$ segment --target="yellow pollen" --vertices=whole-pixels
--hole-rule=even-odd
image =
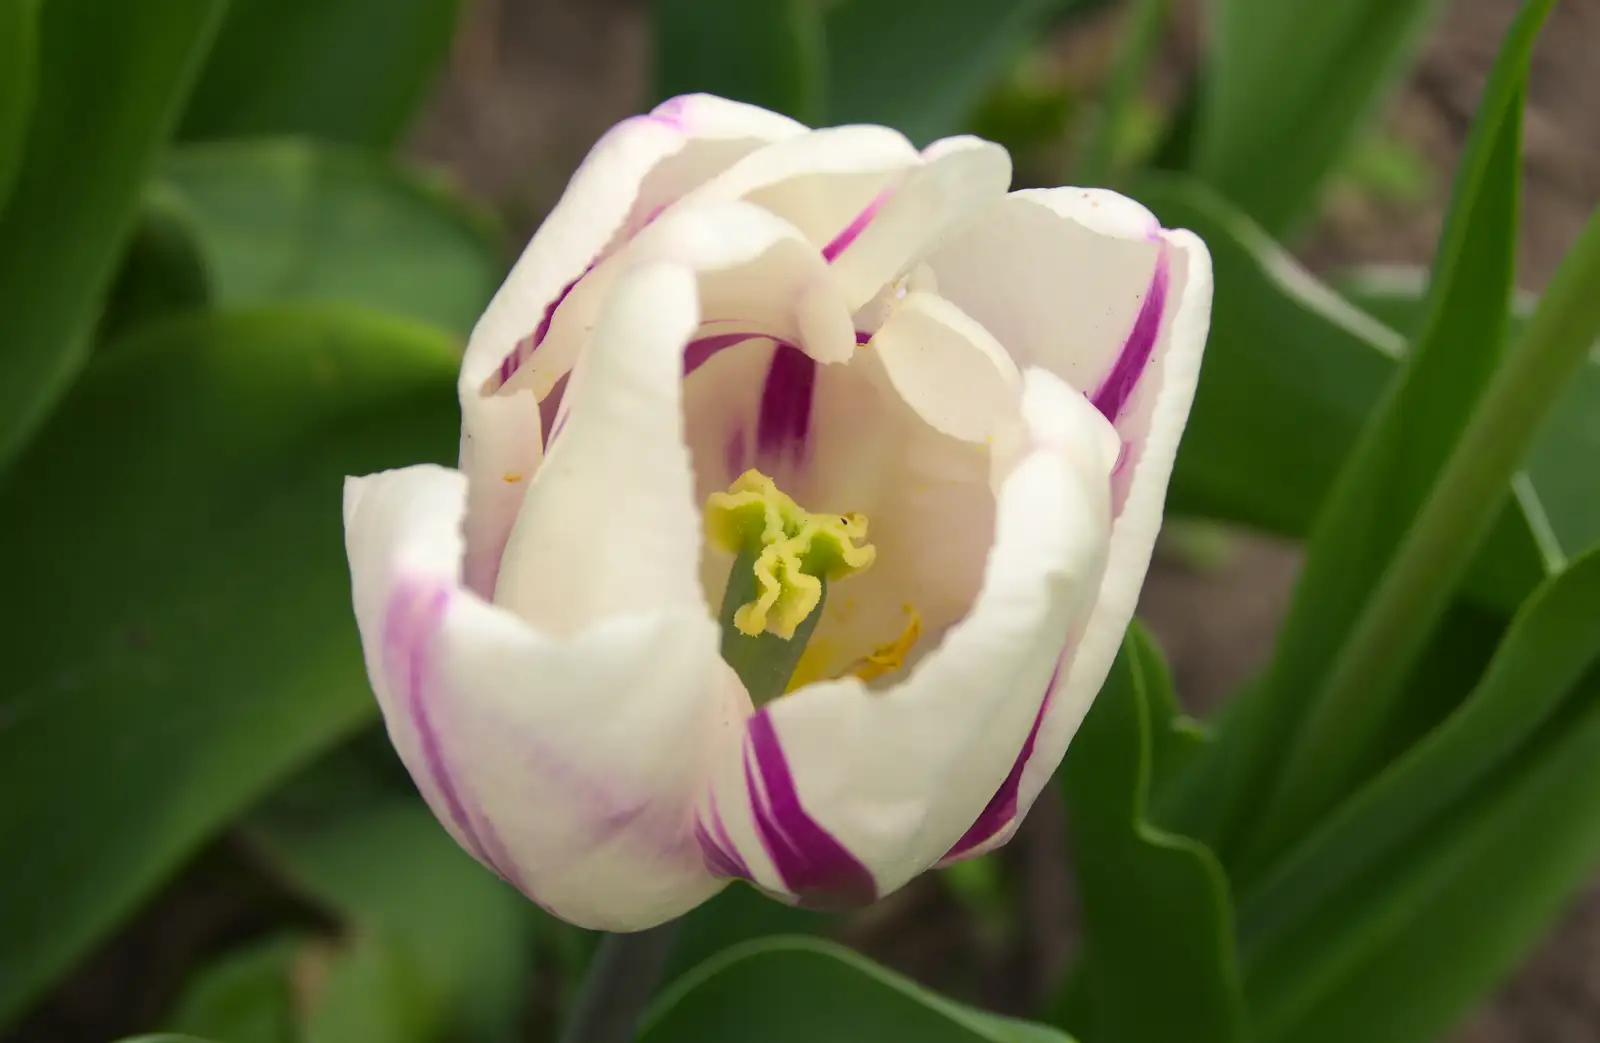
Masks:
[[[909,619],[902,633],[893,640],[878,647],[871,653],[851,665],[846,673],[868,682],[900,669],[920,636],[922,625],[920,615],[913,606],[907,604],[902,607]]]
[[[870,567],[876,550],[865,541],[868,521],[864,515],[811,514],[782,492],[768,476],[749,469],[724,492],[711,494],[706,503],[705,522],[708,539],[747,560],[754,576],[753,599],[741,604],[733,614],[733,626],[748,637],[770,632],[786,640],[792,639],[799,625],[816,610],[823,597],[823,580],[832,583]]]

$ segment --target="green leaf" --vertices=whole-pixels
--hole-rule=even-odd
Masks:
[[[215,1041],[209,1041],[190,1036],[169,1034],[160,1034],[126,1038],[119,1043],[215,1043]]]
[[[757,4],[741,0],[654,0],[654,90],[658,100],[702,91],[758,105],[810,124],[821,123],[825,112],[825,53],[820,5],[808,0],[763,0]]]
[[[1224,0],[1216,5],[1203,83],[1195,172],[1270,231],[1280,235],[1312,208],[1318,189],[1403,71],[1441,4],[1438,0],[1345,0],[1307,5],[1270,0]]]
[[[1162,733],[1172,733],[1175,704],[1161,653],[1140,628],[1131,629],[1108,680],[1075,737],[1059,778],[1070,810],[1075,866],[1085,921],[1084,956],[1069,1000],[1061,1010],[1066,1026],[1085,1038],[1134,1043],[1226,1043],[1243,1039],[1244,1013],[1233,952],[1232,910],[1226,877],[1213,854],[1198,842],[1153,827],[1146,811]]]
[[[292,134],[381,149],[394,145],[409,126],[449,50],[458,20],[461,0],[232,0],[230,12],[183,119],[181,134],[185,140],[237,138]]]
[[[163,165],[164,184],[191,214],[191,224],[223,305],[297,301],[337,301],[361,304],[428,322],[465,336],[486,305],[504,274],[490,220],[434,186],[402,173],[385,162],[354,152],[296,141],[270,141],[185,147]]]
[[[171,1013],[164,1021],[173,1029],[189,1034],[213,1037],[233,1043],[290,1043],[296,1038],[295,1005],[292,983],[294,964],[308,940],[298,936],[282,936],[224,954],[190,974]]]
[[[440,1032],[439,1015],[423,974],[409,950],[370,935],[358,934],[348,946],[328,953],[326,967],[304,1027],[304,1043],[422,1043],[453,1038]]]
[[[704,964],[663,993],[646,1014],[639,1043],[743,1043],[757,1037],[765,1043],[881,1043],[886,1040],[914,1040],[918,1043],[1071,1043],[1059,1031],[978,1012],[938,996],[836,944],[808,938],[770,938],[733,948]]]
[[[249,823],[247,834],[272,868],[296,890],[358,930],[382,938],[415,967],[421,990],[457,1028],[452,1037],[492,1040],[510,1038],[532,973],[533,936],[544,914],[462,851],[417,797],[378,792],[352,750],[341,750],[297,779]],[[352,793],[367,793],[367,799],[352,799]]]
[[[685,916],[662,980],[673,981],[723,951],[739,944],[774,935],[822,934],[838,924],[838,916],[800,908],[779,902],[740,882],[734,882],[710,900]]]
[[[1314,527],[1295,595],[1251,715],[1256,747],[1245,764],[1250,786],[1271,795],[1248,839],[1248,865],[1258,865],[1296,838],[1374,769],[1372,752],[1407,699],[1403,682],[1480,540],[1465,542],[1459,562],[1422,587],[1402,591],[1394,582],[1416,557],[1410,536],[1450,464],[1502,358],[1513,283],[1520,181],[1522,104],[1532,45],[1554,0],[1535,0],[1522,8],[1500,51],[1460,166],[1451,207],[1435,259],[1428,318],[1400,372],[1362,433]],[[1501,503],[1485,504],[1482,518],[1457,516],[1451,524],[1486,530]],[[1377,625],[1366,617],[1404,597],[1404,618]],[[1442,541],[1419,552],[1436,553]]]
[[[158,183],[147,188],[137,223],[106,302],[94,339],[99,346],[126,338],[143,326],[204,308],[212,299],[211,277],[197,240],[194,216],[181,197],[169,187]]]
[[[1321,824],[1240,901],[1241,940],[1247,951],[1258,948],[1383,860],[1512,759],[1559,710],[1590,666],[1600,659],[1600,552],[1589,554],[1546,583],[1524,605],[1468,699],[1445,720]]]
[[[1558,718],[1544,728],[1535,744],[1436,826],[1415,837],[1403,853],[1324,903],[1288,936],[1254,956],[1247,968],[1247,991],[1259,1043],[1430,1043],[1514,969],[1577,890],[1590,879],[1600,852],[1600,787],[1594,784],[1595,765],[1600,762],[1600,672],[1591,670]]]
[[[37,82],[24,157],[0,223],[0,316],[6,331],[0,350],[0,471],[4,470],[68,388],[88,356],[90,330],[139,206],[141,190],[166,138],[225,5],[223,0],[165,0],[160,4],[103,3],[98,0],[53,0],[39,8]]]
[[[34,98],[37,67],[39,0],[0,0],[0,213],[4,210],[18,168],[22,160]]]
[[[827,122],[832,123],[876,123],[895,127],[920,144],[964,130],[986,92],[1027,48],[1049,20],[1065,10],[1082,5],[1083,0],[990,0],[984,4],[963,0],[923,0],[911,15],[901,0],[842,0],[827,12]]]
[[[9,599],[28,608],[0,637],[6,672],[0,703],[0,849],[29,852],[10,866],[0,903],[0,1023],[125,916],[204,839],[281,777],[376,714],[351,617],[339,508],[342,477],[425,460],[448,461],[456,454],[455,351],[447,339],[427,328],[352,310],[282,310],[200,316],[154,329],[98,358],[0,490],[0,565]]]
[[[1562,394],[1548,425],[1526,462],[1525,483],[1516,490],[1531,522],[1539,523],[1541,547],[1554,568],[1600,544],[1600,484],[1592,480],[1593,462],[1600,454],[1600,355],[1594,355]],[[1398,330],[1409,334],[1420,328],[1426,317],[1427,272],[1417,269],[1353,272],[1339,282],[1341,290],[1353,302]],[[1515,302],[1509,325],[1509,341],[1521,335],[1537,298],[1523,294]]]

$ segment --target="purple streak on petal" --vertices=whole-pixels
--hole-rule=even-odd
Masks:
[[[1033,755],[1039,731],[1047,713],[1065,657],[1059,657],[1030,730],[1010,771],[988,803],[965,833],[941,860],[941,864],[959,860],[969,852],[988,841],[1013,823],[1017,815],[1020,784],[1027,764]]]
[[[857,330],[855,334],[855,342],[857,346],[863,346],[869,343],[874,335],[873,333],[864,331]]]
[[[508,880],[512,878],[485,845],[458,788],[432,717],[430,702],[437,692],[431,646],[446,616],[452,593],[447,588],[400,584],[390,596],[384,624],[384,646],[389,683],[403,689],[406,708],[416,731],[423,762],[421,766],[470,854]]]
[[[649,113],[648,118],[680,132],[686,131],[685,112],[691,97],[684,95],[680,95],[668,99],[660,103]]]
[[[825,260],[831,263],[860,236],[892,194],[891,190],[886,189],[881,192],[827,244],[822,249],[822,255]]]
[[[730,838],[713,795],[708,808],[708,816],[703,817],[697,814],[695,824],[695,835],[708,869],[714,874],[722,877],[751,879],[750,870]]]
[[[744,428],[740,427],[732,431],[724,447],[724,465],[726,478],[730,481],[746,470],[748,452],[747,448],[748,436]]]
[[[761,334],[743,331],[704,336],[693,340],[686,345],[684,353],[684,377],[688,376],[719,352],[742,342],[760,337]]]
[[[1170,274],[1169,253],[1163,244],[1159,249],[1153,274],[1135,323],[1115,361],[1092,397],[1092,402],[1106,418],[1115,424],[1144,373],[1153,353],[1163,321]]]
[[[756,442],[758,458],[803,459],[806,453],[816,379],[817,363],[800,349],[785,343],[778,343],[764,382],[757,421]]]
[[[747,721],[744,768],[755,830],[784,887],[806,907],[821,908],[869,903],[878,897],[876,882],[866,867],[804,809],[770,715],[762,708]]]

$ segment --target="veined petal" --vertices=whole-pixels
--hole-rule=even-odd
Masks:
[[[559,301],[575,281],[621,237],[632,234],[663,207],[768,142],[806,131],[801,124],[759,108],[702,94],[671,99],[649,114],[621,122],[596,144],[474,328],[462,366],[459,387],[463,416],[462,463],[473,488],[466,521],[470,585],[486,594],[490,589],[523,490],[504,476],[529,476],[541,460],[540,427],[539,403],[571,368],[578,345],[559,357],[552,351],[508,394],[496,398],[492,393],[529,361]]]
[[[832,259],[833,270],[854,311],[867,303],[885,284],[893,282],[986,207],[1004,197],[1012,175],[1011,159],[1003,147],[977,138],[964,136],[937,140],[922,151],[920,164],[912,169],[902,185],[894,189],[850,240],[839,245]]]
[[[614,617],[567,639],[542,633],[463,587],[459,580],[466,481],[462,474],[429,465],[348,480],[345,500],[346,534],[355,608],[370,677],[393,743],[439,820],[463,848],[548,910],[579,925],[608,930],[640,929],[683,913],[714,893],[720,882],[705,869],[691,827],[693,801],[707,783],[707,765],[726,757],[747,704],[718,657],[716,627],[700,613],[672,611]]]
[[[808,901],[857,900],[891,892],[933,864],[960,839],[1011,770],[1029,734],[1069,630],[1088,608],[1099,586],[1110,525],[1107,480],[1115,458],[1105,422],[1081,397],[1046,372],[1027,373],[1022,406],[1028,437],[1021,460],[999,486],[995,540],[974,608],[900,684],[875,693],[854,679],[814,684],[760,708],[749,720],[741,754],[717,767],[712,793],[698,807],[703,846],[713,867],[741,866],[759,886]],[[1057,437],[1063,424],[1072,428],[1065,444]]]
[[[560,433],[531,482],[508,541],[494,600],[544,630],[567,635],[608,617],[668,609],[709,614],[697,576],[700,523],[693,497],[694,479],[684,436],[681,372],[684,347],[699,323],[694,273],[678,266],[656,261],[632,269],[618,279],[564,397]]]

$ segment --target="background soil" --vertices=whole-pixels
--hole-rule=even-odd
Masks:
[[[647,93],[648,33],[642,0],[477,0],[451,65],[409,147],[413,156],[505,212],[517,244],[536,225],[594,139],[610,124],[640,109]],[[1042,800],[1007,856],[1007,869],[1026,893],[1028,920],[1003,933],[987,932],[927,878],[869,912],[851,931],[851,942],[922,980],[1019,1014],[1034,1007],[1071,952],[1076,930],[1059,807]],[[1421,185],[1401,199],[1380,192],[1332,191],[1323,221],[1299,251],[1306,263],[1318,270],[1358,263],[1424,263],[1431,254],[1454,164],[1501,33],[1519,0],[1450,0],[1422,61],[1384,117],[1385,133],[1419,159]],[[11,1043],[99,1043],[155,1024],[195,956],[254,934],[289,913],[282,900],[241,875],[225,844],[219,843],[11,1035]],[[1180,548],[1158,556],[1140,607],[1172,661],[1181,696],[1192,708],[1212,707],[1261,664],[1291,589],[1299,558],[1291,545],[1233,533],[1220,548],[1211,534],[1205,555]],[[1600,86],[1593,57],[1600,47],[1600,0],[1562,0],[1543,36],[1533,69],[1526,129],[1527,172],[1520,263],[1522,287],[1538,290],[1600,195]],[[1574,907],[1526,965],[1456,1035],[1451,1043],[1591,1043],[1600,1038],[1600,887],[1598,883]],[[1065,33],[1051,48],[1068,65],[1095,66],[1116,25],[1103,21]],[[1170,80],[1194,64],[1199,16],[1190,2],[1175,22],[1165,55]]]

